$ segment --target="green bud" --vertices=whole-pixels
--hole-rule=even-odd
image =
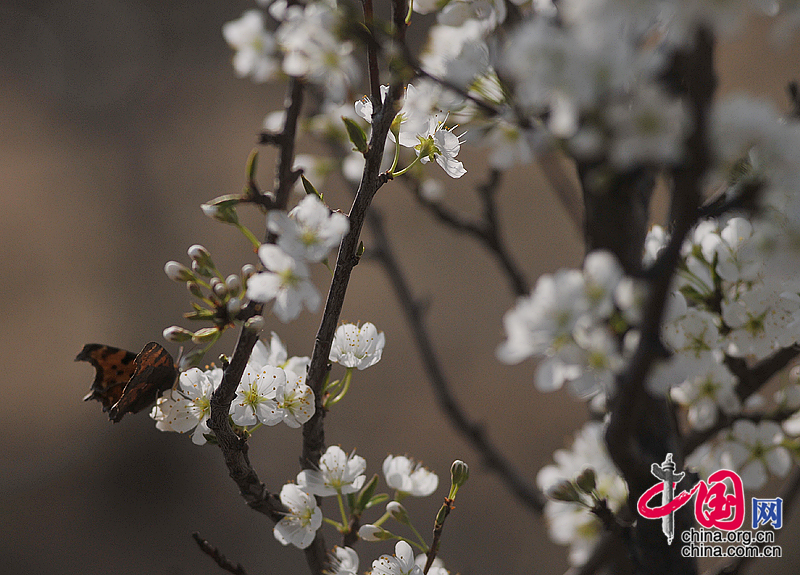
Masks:
[[[231,294],[238,295],[241,291],[242,285],[241,278],[235,274],[231,274],[226,278],[225,283],[228,289]]]
[[[359,535],[362,540],[372,542],[385,540],[396,539],[395,535],[378,526],[368,524],[362,526],[359,530]]]
[[[210,253],[205,247],[199,244],[195,244],[188,248],[187,253],[192,260],[197,262],[205,267],[213,268],[214,266]]]
[[[208,328],[203,328],[194,333],[192,340],[195,343],[200,344],[208,342],[213,342],[219,337],[220,333],[218,328],[214,327],[206,327]]]
[[[187,312],[183,314],[183,318],[191,320],[213,320],[215,312],[205,309],[198,309],[192,312]]]
[[[221,196],[210,203],[202,204],[201,208],[205,215],[211,218],[224,223],[235,224],[239,223],[238,215],[235,210],[235,206],[242,201],[240,196]]]
[[[469,478],[469,468],[467,464],[460,460],[455,460],[451,466],[450,473],[451,471],[451,485],[458,487],[463,486]]]
[[[216,296],[222,299],[228,295],[228,290],[225,282],[214,276],[209,282],[212,290]]]
[[[361,258],[365,252],[365,246],[363,242],[364,241],[360,241],[356,252],[356,257]]]
[[[241,310],[242,306],[242,302],[240,298],[234,297],[229,300],[226,306],[226,310],[229,316],[236,316]]]
[[[348,117],[342,116],[342,119],[344,123],[350,140],[354,146],[353,150],[365,154],[368,149],[367,138],[365,132],[358,123]]]
[[[241,276],[244,283],[246,284],[247,279],[248,279],[257,272],[256,267],[252,264],[244,264],[241,269]]]
[[[596,490],[596,475],[594,469],[588,467],[583,469],[576,479],[575,483],[580,491],[587,494],[590,494]]]
[[[164,267],[164,271],[170,280],[181,282],[195,280],[194,275],[191,270],[181,263],[174,261],[168,261]]]
[[[203,294],[202,290],[198,284],[192,281],[186,283],[187,290],[194,296],[198,298],[204,298],[204,294]]]
[[[367,504],[366,503],[365,509],[368,509],[374,506],[379,505],[389,500],[389,494],[378,494],[371,498]]]
[[[439,510],[435,519],[435,525],[439,526],[443,525],[449,513],[449,508],[445,503]]]
[[[185,342],[191,340],[193,336],[192,332],[179,326],[172,326],[165,329],[162,334],[164,339],[170,342],[177,343]]]
[[[570,502],[581,502],[581,497],[573,483],[567,480],[563,480],[549,488],[546,493],[547,497],[555,501]]]

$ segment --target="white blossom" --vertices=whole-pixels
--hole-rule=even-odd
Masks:
[[[321,297],[314,286],[310,281],[308,268],[305,263],[290,256],[277,246],[269,244],[264,244],[259,249],[259,256],[267,271],[256,274],[249,278],[247,284],[247,296],[251,299],[256,301],[267,302],[274,299],[273,311],[282,322],[287,322],[296,318],[304,307],[313,312],[319,307]]]
[[[555,465],[548,465],[541,469],[537,476],[536,483],[544,491],[562,480],[574,480],[585,468],[590,467],[595,471],[598,495],[606,499],[612,510],[618,510],[624,505],[627,496],[625,483],[608,455],[603,438],[603,425],[598,422],[589,422],[576,434],[572,448],[557,450],[554,454]],[[584,507],[576,504],[548,500],[545,506],[545,514],[551,538],[558,543],[570,547],[569,560],[572,565],[579,565],[585,562],[603,532],[603,528],[599,520]]]
[[[348,368],[366,369],[380,361],[385,344],[385,337],[383,332],[379,333],[372,323],[367,322],[360,326],[348,323],[340,325],[336,331],[329,356],[329,360],[340,364]]]
[[[419,497],[427,496],[434,492],[438,486],[438,476],[414,461],[404,456],[395,456],[389,455],[383,462],[382,469],[388,486],[400,492]]]
[[[318,262],[324,259],[332,248],[338,245],[349,229],[349,221],[346,215],[332,212],[316,195],[310,194],[304,197],[288,215],[283,210],[271,210],[268,216],[268,226],[271,231],[279,235],[277,246],[290,256],[309,262]]]
[[[399,541],[395,547],[395,556],[383,555],[378,559],[373,561],[371,575],[423,575],[423,570],[414,561],[414,555],[410,545],[404,541]]]
[[[258,10],[248,10],[239,19],[226,23],[223,27],[223,35],[227,43],[233,48],[237,50],[233,61],[234,69],[239,77],[251,76],[255,82],[264,82],[272,78],[278,66],[274,55],[276,43],[271,33],[264,28],[264,17],[262,12]]]
[[[768,477],[768,472],[779,477],[785,477],[792,464],[792,458],[788,450],[781,445],[783,434],[779,425],[771,421],[763,421],[757,424],[747,420],[740,419],[734,423],[727,441],[721,447],[721,462],[725,467],[736,470],[741,477],[745,487],[757,489],[764,485]]]
[[[157,421],[157,429],[185,433],[193,430],[192,441],[199,446],[207,443],[204,435],[212,433],[206,424],[210,416],[210,407],[211,395],[221,381],[221,370],[203,372],[197,368],[192,368],[180,374],[178,387],[174,390],[168,391],[158,403],[151,413],[151,417]]]
[[[331,575],[357,575],[359,566],[359,557],[355,550],[349,547],[345,547],[335,546],[329,556],[330,570],[327,572]]]
[[[348,455],[339,446],[330,446],[320,458],[319,470],[302,470],[297,477],[297,484],[306,491],[315,495],[324,496],[353,493],[358,492],[364,484],[366,477],[364,473],[366,469],[366,463],[365,459],[352,453]]]
[[[307,548],[315,538],[316,532],[321,526],[323,517],[322,512],[317,505],[314,496],[307,493],[296,485],[291,483],[283,486],[280,493],[281,502],[289,511],[274,527],[275,538],[284,545],[291,544],[302,549]]]

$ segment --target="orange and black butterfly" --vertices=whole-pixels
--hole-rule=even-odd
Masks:
[[[119,422],[126,413],[136,413],[150,406],[156,401],[158,394],[172,388],[179,374],[171,355],[159,343],[149,342],[139,354],[102,344],[86,344],[74,361],[89,361],[97,371],[89,393],[84,397],[84,401],[95,400],[102,402],[103,411],[108,413],[110,421]]]

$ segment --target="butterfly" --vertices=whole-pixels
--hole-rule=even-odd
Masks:
[[[150,406],[156,401],[158,394],[172,388],[179,374],[172,356],[162,346],[155,342],[147,343],[139,354],[110,346],[99,344],[86,344],[74,361],[88,361],[97,371],[89,393],[84,397],[84,401],[95,400],[102,402],[103,412],[108,412],[109,419],[116,423],[127,413],[136,413]]]

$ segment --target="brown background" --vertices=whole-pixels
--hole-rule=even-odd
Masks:
[[[197,550],[189,535],[195,529],[253,573],[304,573],[301,554],[274,541],[270,522],[243,505],[215,447],[194,447],[187,436],[160,433],[144,413],[111,426],[97,405],[80,402],[93,376],[89,365],[71,363],[84,342],[97,341],[137,350],[180,319],[188,304],[184,289],[166,279],[161,270],[167,259],[186,260],[185,249],[194,242],[207,245],[226,274],[253,258],[244,239],[228,227],[208,221],[197,206],[215,196],[240,190],[245,160],[266,113],[280,106],[283,86],[261,86],[235,79],[220,27],[252,6],[250,2],[72,1],[3,2],[0,6],[0,257],[2,335],[0,486],[0,554],[7,573],[218,573],[217,568]],[[366,456],[370,473],[377,472],[386,453],[405,453],[421,459],[444,479],[436,497],[408,503],[420,529],[427,534],[440,497],[446,494],[447,469],[455,457],[471,463],[472,476],[446,526],[442,553],[451,571],[464,573],[562,573],[566,551],[548,541],[543,521],[524,512],[451,428],[436,406],[403,320],[380,268],[368,262],[356,268],[342,319],[372,322],[387,334],[384,360],[356,378],[348,399],[327,418],[327,439]],[[501,317],[514,301],[491,258],[470,240],[436,226],[398,183],[389,183],[376,198],[416,295],[432,298],[428,321],[446,372],[472,417],[484,423],[493,439],[531,480],[585,418],[585,409],[562,392],[543,396],[532,389],[533,363],[508,368],[497,363],[492,353],[502,338]],[[580,238],[534,167],[512,169],[500,195],[501,217],[511,249],[530,278],[581,262]],[[740,40],[721,48],[722,89],[765,94],[784,107],[783,84],[800,73],[797,43],[775,50],[767,44],[764,23],[754,23]],[[252,442],[252,458],[264,482],[274,491],[296,474],[301,434],[282,427],[259,432]],[[481,180],[481,150],[464,150],[465,179],[447,182],[447,202],[465,212],[476,209],[472,188]],[[309,355],[320,314],[306,314],[288,327],[269,320],[295,355]],[[391,545],[360,544],[362,570]],[[775,572],[796,573],[797,556],[767,562]],[[347,192],[326,187],[326,201],[347,210]],[[271,154],[265,150],[259,179],[266,185],[271,179]],[[784,552],[792,555],[792,533],[783,533]],[[264,223],[255,215],[247,220],[256,231]],[[317,285],[324,287],[325,273],[317,274]],[[784,530],[798,530],[797,519]],[[231,349],[228,338],[218,351]]]

